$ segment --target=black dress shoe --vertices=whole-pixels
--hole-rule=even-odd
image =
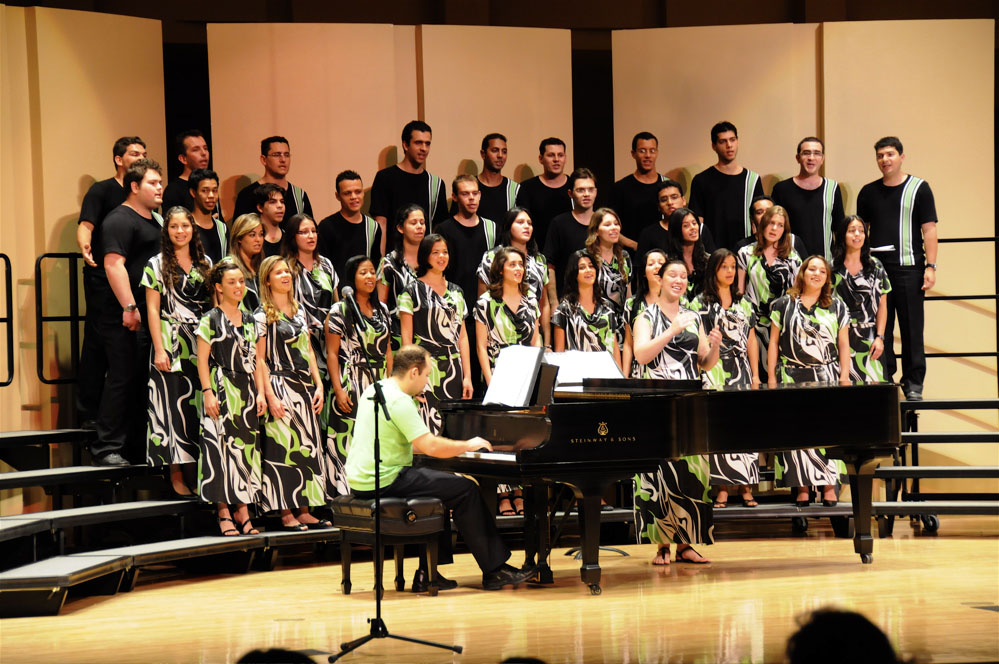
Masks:
[[[505,563],[497,570],[483,574],[483,589],[488,590],[499,590],[508,585],[517,585],[526,581],[534,576],[537,572],[536,567],[532,567],[523,569],[517,569]]]
[[[412,592],[417,593],[424,593],[429,591],[429,583],[427,571],[419,569],[415,572],[411,588]],[[435,584],[439,591],[450,590],[458,587],[458,582],[447,579],[438,572],[435,575]]]
[[[923,400],[922,392],[911,389],[905,392],[906,400],[911,401],[919,401]]]
[[[123,456],[115,452],[110,452],[95,458],[93,461],[94,465],[99,466],[113,466],[122,467],[131,465]]]

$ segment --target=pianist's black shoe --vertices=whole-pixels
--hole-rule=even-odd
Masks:
[[[417,593],[424,593],[429,591],[429,581],[427,571],[419,569],[415,573],[411,588],[412,592]],[[435,577],[437,588],[441,591],[453,589],[459,586],[456,581],[447,579],[437,572]]]
[[[123,456],[115,452],[110,452],[93,459],[93,465],[98,466],[129,466],[130,464]]]
[[[483,589],[488,590],[499,590],[508,585],[517,585],[526,581],[532,577],[537,573],[537,569],[533,567],[522,569],[517,569],[509,565],[504,564],[497,570],[483,574]]]

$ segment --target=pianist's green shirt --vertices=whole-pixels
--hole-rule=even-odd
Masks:
[[[392,378],[379,381],[382,387],[391,421],[386,421],[382,409],[378,410],[378,422],[381,450],[380,481],[383,488],[392,483],[404,467],[411,466],[413,457],[412,441],[430,431],[419,414],[414,398],[401,390]],[[371,491],[375,489],[374,440],[374,403],[370,398],[375,393],[373,384],[365,390],[358,400],[358,410],[345,466],[345,474],[351,490]]]

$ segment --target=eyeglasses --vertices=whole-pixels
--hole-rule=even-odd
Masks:
[[[290,158],[291,154],[290,152],[271,152],[267,154],[268,157],[277,158]]]

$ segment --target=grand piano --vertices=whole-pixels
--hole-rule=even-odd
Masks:
[[[525,548],[527,565],[538,561],[537,583],[554,583],[549,561],[551,542],[550,488],[557,483],[571,487],[579,508],[582,562],[580,576],[592,594],[600,594],[599,544],[601,497],[611,484],[640,472],[654,472],[661,460],[700,454],[780,451],[824,447],[829,456],[844,460],[848,471],[855,525],[854,548],[864,563],[872,563],[871,507],[874,470],[883,458],[890,457],[900,442],[899,389],[893,384],[837,386],[823,384],[782,386],[772,389],[702,390],[698,381],[668,381],[625,379],[587,379],[573,388],[536,388],[532,405],[518,408],[453,401],[442,406],[443,434],[455,440],[481,436],[492,442],[494,452],[475,452],[448,459],[426,458],[424,466],[523,485],[525,498]]]

